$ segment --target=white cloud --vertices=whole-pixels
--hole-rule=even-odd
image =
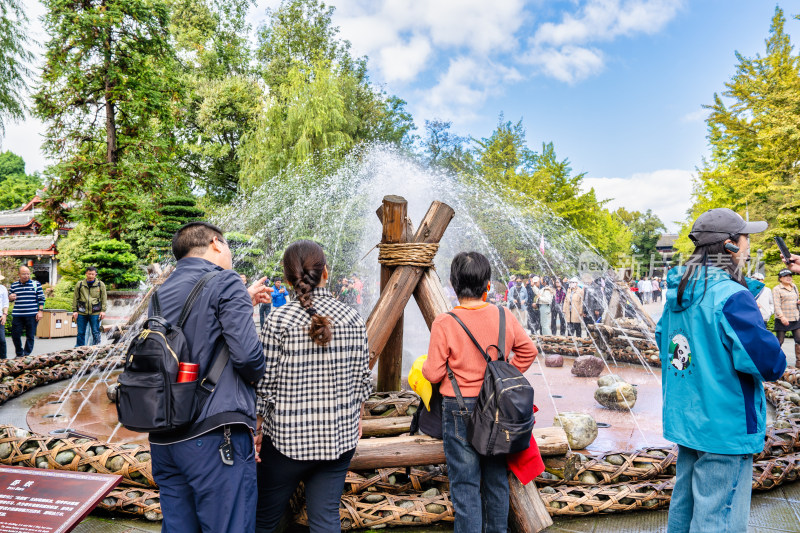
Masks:
[[[650,208],[662,220],[669,231],[677,232],[680,224],[685,220],[687,211],[691,204],[692,180],[695,174],[691,171],[676,169],[664,169],[646,173],[637,173],[628,178],[584,178],[583,183],[584,189],[594,188],[598,199],[611,199],[606,205],[613,210],[619,207],[624,207],[628,210],[637,210],[643,212]]]
[[[708,111],[705,109],[698,109],[700,110],[693,111],[685,114],[681,119],[682,122],[687,122],[687,123],[704,121],[708,115]]]
[[[412,81],[424,67],[432,51],[431,45],[425,37],[414,37],[410,42],[384,48],[380,50],[380,60],[381,68],[385,81],[390,83],[396,81],[405,82]]]
[[[538,65],[544,74],[561,81],[572,84],[585,79],[602,71],[604,67],[604,58],[602,52],[596,49],[571,46],[566,46],[559,49],[553,48],[545,48],[530,52],[526,61],[534,65]]]
[[[534,45],[546,45],[558,47],[570,44],[574,45],[600,41],[608,41],[619,36],[640,33],[652,34],[661,30],[676,14],[684,0],[589,0],[575,13],[565,13],[561,21],[544,23],[538,29],[533,38]]]

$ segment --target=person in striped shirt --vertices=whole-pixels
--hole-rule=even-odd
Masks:
[[[40,283],[31,279],[31,273],[28,267],[23,266],[19,267],[19,281],[12,283],[9,292],[9,300],[15,303],[12,313],[12,325],[11,332],[17,358],[29,355],[33,351],[36,327],[38,322],[42,317],[45,301],[44,294]],[[26,342],[23,350],[21,338],[24,330]]]

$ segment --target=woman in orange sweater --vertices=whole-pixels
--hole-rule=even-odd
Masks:
[[[454,533],[479,532],[507,532],[509,491],[505,456],[480,456],[467,441],[466,426],[481,388],[486,367],[486,361],[455,319],[446,313],[436,318],[432,326],[428,357],[422,368],[423,376],[432,383],[441,383],[443,444],[448,466],[451,496],[455,511]],[[454,258],[451,265],[450,280],[460,304],[453,311],[466,325],[481,346],[496,345],[499,337],[499,315],[497,307],[486,304],[486,299],[490,284],[491,268],[488,259],[478,252],[462,252]],[[508,309],[502,308],[506,316],[506,348],[514,353],[510,362],[522,372],[527,370],[537,355],[535,345],[520,324]],[[467,407],[466,411],[461,411],[446,371],[448,362],[453,372]],[[487,353],[494,359],[498,358],[494,349]]]

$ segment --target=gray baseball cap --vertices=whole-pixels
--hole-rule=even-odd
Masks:
[[[702,246],[724,241],[738,234],[751,234],[763,232],[767,229],[768,225],[765,221],[746,222],[740,215],[728,208],[716,208],[707,211],[699,216],[693,224],[689,237],[696,246]]]

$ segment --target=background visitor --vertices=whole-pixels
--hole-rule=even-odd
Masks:
[[[765,286],[763,286],[755,298],[766,327],[774,312],[774,303],[772,290]],[[762,283],[764,282],[764,275],[759,273],[753,274],[753,279]]]
[[[524,327],[527,323],[527,314],[526,309],[528,305],[528,293],[525,287],[516,276],[512,278],[513,285],[508,289],[508,307],[512,312],[517,321]]]
[[[779,342],[782,345],[784,341],[786,332],[791,331],[793,336],[796,368],[800,368],[800,310],[798,310],[798,288],[794,283],[792,277],[792,272],[788,269],[782,269],[779,273],[779,285],[773,288],[774,312],[775,316],[774,329]]]
[[[7,358],[7,345],[5,335],[5,326],[7,321],[7,317],[10,304],[8,291],[4,285],[0,283],[0,313],[1,311],[0,320],[0,360]],[[0,273],[0,282],[6,278]]]
[[[578,285],[578,280],[574,278],[569,281],[569,287],[566,293],[563,305],[563,311],[567,326],[567,334],[571,336],[581,337],[582,335],[583,306],[583,291]]]
[[[77,332],[76,347],[86,345],[87,325],[89,326],[91,337],[90,345],[101,344],[101,333],[100,328],[101,322],[105,317],[107,306],[107,299],[106,286],[102,280],[97,279],[97,268],[91,265],[85,271],[85,278],[76,284],[73,296],[73,320],[77,325]]]
[[[31,273],[28,267],[20,266],[18,272],[19,279],[10,285],[9,294],[9,300],[14,303],[12,314],[12,326],[11,331],[16,357],[28,356],[33,350],[37,324],[42,319],[45,299],[41,284],[31,277]],[[26,338],[24,348],[21,340],[23,332]]]
[[[549,284],[545,283],[539,290],[539,294],[538,301],[541,331],[541,335],[552,335],[551,324],[551,311],[555,296],[555,291]]]

